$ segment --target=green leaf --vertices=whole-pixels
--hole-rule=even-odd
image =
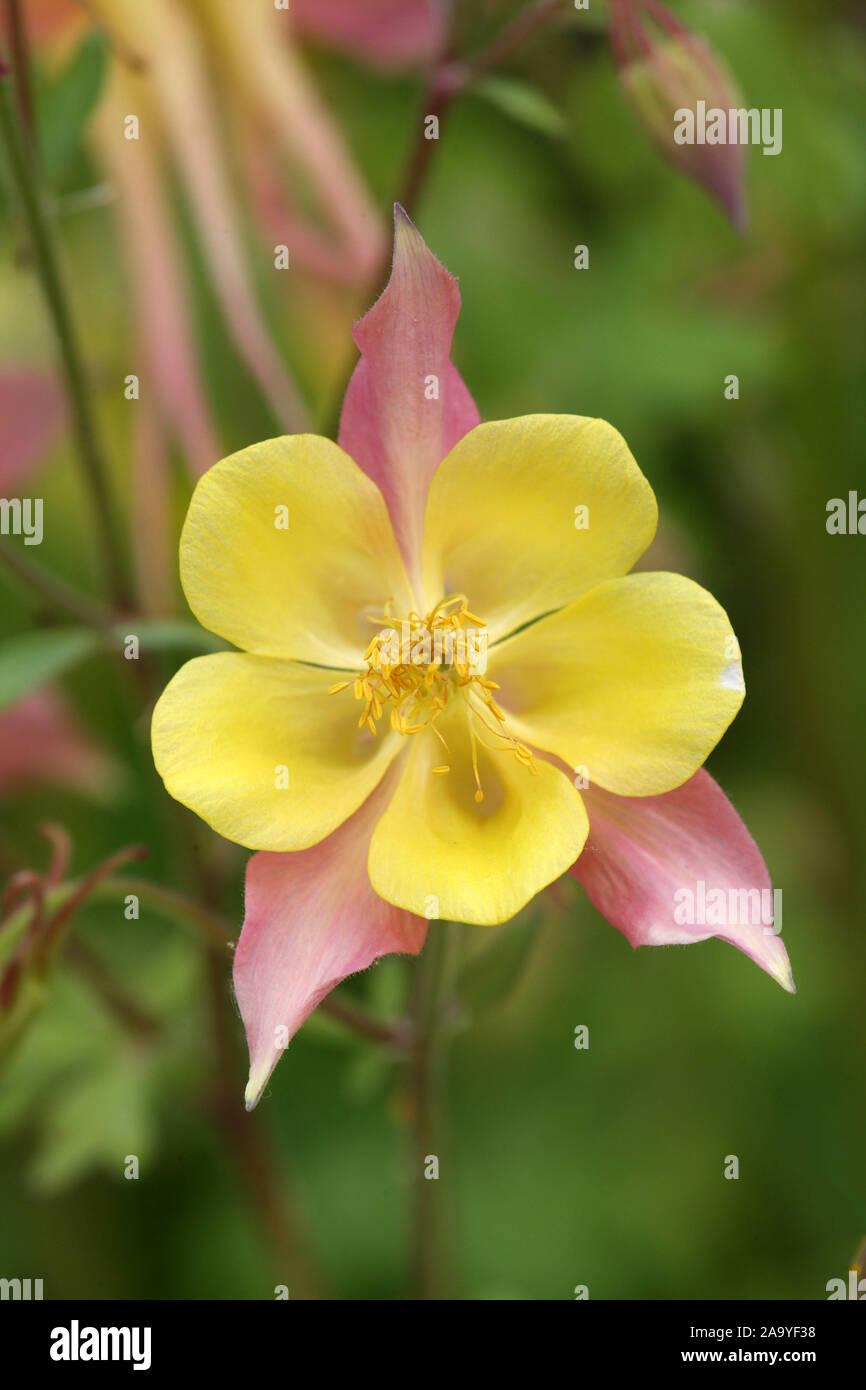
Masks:
[[[566,130],[566,119],[544,94],[518,79],[498,75],[487,77],[476,84],[473,90],[516,122],[532,130],[552,138],[561,138]]]
[[[0,1014],[0,1063],[4,1062],[16,1046],[29,1023],[40,1013],[48,998],[48,989],[44,981],[25,969],[18,983],[11,1003]]]
[[[102,638],[98,632],[85,628],[68,628],[27,632],[9,639],[0,648],[0,710],[12,704],[33,689],[63,674],[99,649]]]
[[[154,1149],[155,1137],[151,1098],[152,1068],[150,1060],[121,1045],[114,1055],[108,1057],[101,1068],[87,1074],[70,1078],[56,1095],[44,1118],[44,1127],[31,1172],[32,1181],[41,1192],[57,1192],[67,1187],[93,1169],[102,1169],[118,1179],[122,1177],[126,1156],[135,1155],[141,1163],[150,1157]]]
[[[101,34],[92,31],[81,43],[70,60],[52,81],[40,83],[39,100],[39,135],[41,158],[45,176],[50,183],[58,178],[81,146],[86,123],[99,97],[105,76],[107,55],[105,39]]]
[[[62,675],[97,652],[104,651],[122,657],[125,638],[132,634],[138,638],[141,652],[175,649],[210,652],[227,649],[225,642],[195,624],[184,620],[141,620],[131,616],[127,621],[105,632],[89,628],[58,628],[27,632],[8,639],[0,648],[0,711],[41,685]]]

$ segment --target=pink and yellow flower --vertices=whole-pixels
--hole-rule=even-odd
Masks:
[[[699,879],[724,890],[769,888],[764,862],[729,801],[701,767],[745,697],[739,649],[726,613],[706,591],[681,575],[628,572],[653,539],[658,514],[653,493],[618,432],[600,419],[541,415],[484,424],[449,355],[460,302],[456,283],[398,209],[393,272],[385,292],[354,331],[361,355],[345,400],[338,444],[307,434],[259,443],[216,464],[197,484],[181,539],[181,574],[189,604],[201,622],[240,649],[191,660],[175,675],[153,713],[153,755],[168,790],[222,835],[257,852],[248,867],[246,918],[233,973],[252,1058],[247,1105],[257,1101],[287,1039],[336,983],[388,951],[420,951],[431,918],[489,925],[507,920],[562,873],[573,872],[605,915],[636,945],[725,937],[791,990],[788,956],[778,936],[744,918],[721,926],[677,922],[673,893]],[[483,631],[489,641],[487,668],[425,655],[423,636]],[[395,629],[419,641],[419,659],[386,641]]]

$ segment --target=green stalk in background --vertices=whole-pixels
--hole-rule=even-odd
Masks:
[[[88,383],[79,341],[72,319],[63,282],[53,233],[35,164],[27,150],[16,111],[8,73],[2,72],[0,76],[0,140],[28,234],[37,274],[56,338],[71,413],[79,460],[86,487],[90,495],[112,603],[118,611],[130,610],[133,605],[120,529],[114,514],[103,456],[92,413]]]

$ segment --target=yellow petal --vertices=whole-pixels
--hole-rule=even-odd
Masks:
[[[399,613],[413,607],[407,582],[381,493],[346,454],[331,441],[311,435],[282,437],[252,446],[221,461],[201,478],[194,493],[181,538],[181,578],[190,607],[203,625],[247,651],[341,667],[357,667],[373,630],[364,614],[379,614],[390,597]]]
[[[476,426],[454,447],[441,464],[431,483],[425,526],[423,570],[428,609],[445,593],[464,593],[470,608],[486,619],[492,640],[573,600],[598,582],[627,573],[654,536],[657,519],[655,497],[621,437],[607,422],[582,417],[537,415]]]
[[[739,648],[726,613],[711,595],[692,581],[674,574],[641,573],[610,581],[491,650],[487,673],[501,685],[496,698],[505,711],[508,729],[527,742],[559,756],[573,768],[585,768],[589,782],[623,795],[657,795],[679,786],[699,768],[739,709],[745,694]]]
[[[447,758],[438,740],[428,732],[414,736],[411,756],[392,800],[372,836],[368,865],[372,886],[385,900],[423,916],[481,924],[497,923],[511,918],[539,891],[569,868],[581,852],[589,829],[582,800],[566,776],[548,763],[538,760],[535,776],[509,752],[478,751],[478,768],[485,799],[478,804],[465,714],[462,708],[437,724],[450,746]],[[447,760],[449,773],[435,776],[432,769]]]
[[[349,691],[328,697],[332,672],[273,659],[237,653],[221,653],[194,659],[181,668],[158,701],[153,716],[152,739],[155,764],[170,794],[194,811],[224,837],[254,850],[296,850],[318,843],[355,811],[377,784],[399,747],[399,735],[373,735],[357,727],[357,707]]]

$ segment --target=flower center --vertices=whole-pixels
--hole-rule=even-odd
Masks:
[[[531,750],[505,731],[505,716],[493,697],[498,684],[485,678],[488,634],[484,620],[469,611],[463,594],[444,597],[424,618],[412,611],[403,620],[395,620],[387,603],[382,617],[370,620],[387,624],[373,637],[363,656],[367,668],[352,681],[340,681],[327,692],[334,695],[353,685],[355,698],[364,702],[358,725],[377,735],[377,723],[388,709],[391,729],[405,736],[430,732],[441,742],[448,760],[431,769],[437,776],[451,772],[451,750],[437,723],[447,711],[462,707],[467,723],[476,791],[475,802],[484,800],[478,769],[478,742],[492,751],[510,751],[529,772],[538,775]]]

